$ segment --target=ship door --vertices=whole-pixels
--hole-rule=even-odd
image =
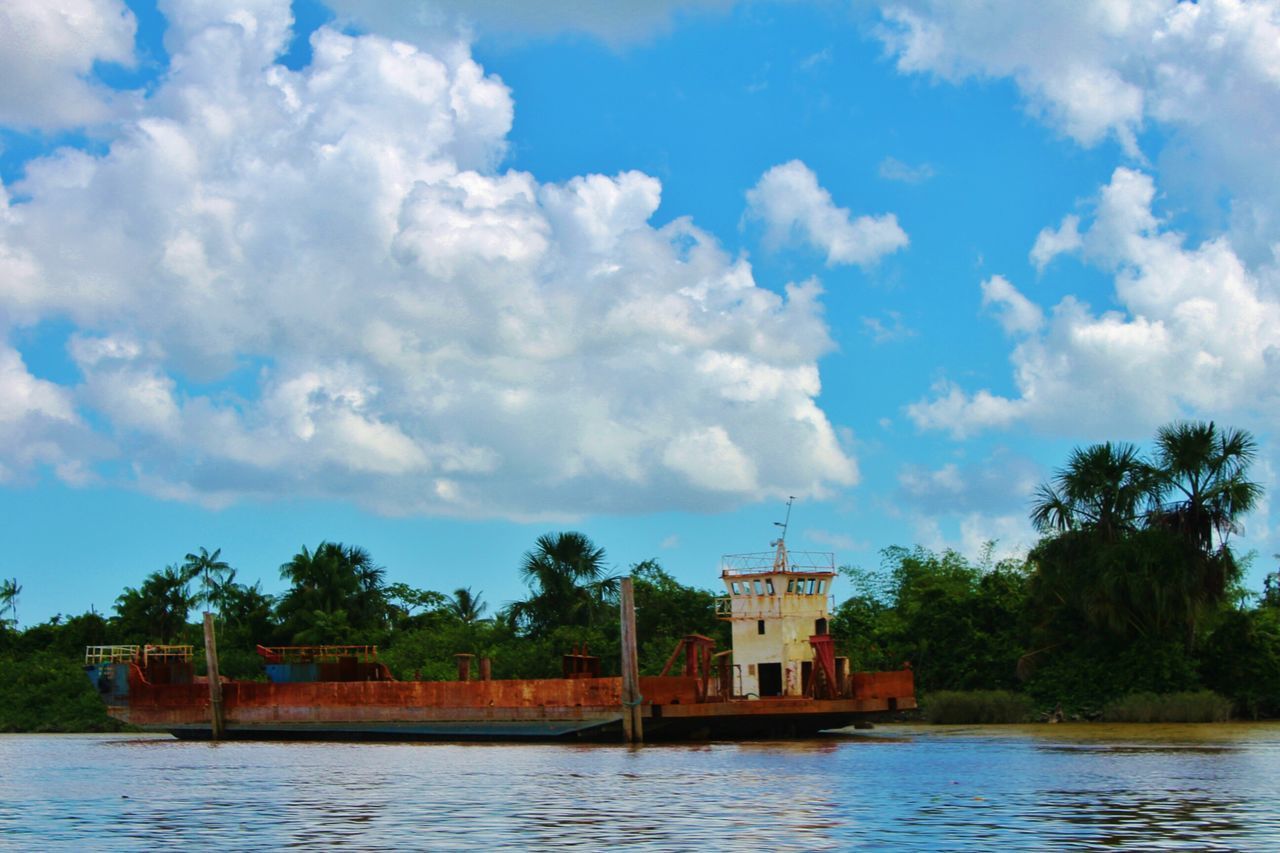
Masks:
[[[762,663],[757,666],[759,690],[760,697],[777,696],[782,695],[783,684],[782,677],[782,663]]]

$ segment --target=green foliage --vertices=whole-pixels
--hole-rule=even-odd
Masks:
[[[1179,641],[1140,640],[1120,643],[1100,636],[1056,648],[1036,666],[1023,686],[1024,691],[1042,708],[1051,708],[1061,705],[1065,711],[1095,717],[1107,703],[1129,691],[1163,693],[1193,690],[1200,686],[1195,659]]]
[[[1193,723],[1226,722],[1230,717],[1233,702],[1213,692],[1203,691],[1162,694],[1147,692],[1130,694],[1106,704],[1101,717],[1108,722],[1159,723]]]
[[[1229,549],[1205,552],[1181,536],[1160,527],[1133,531],[1121,538],[1101,539],[1085,531],[1071,531],[1041,542],[1028,557],[1033,570],[1030,590],[1045,627],[1052,633],[1064,634],[1071,626],[1081,625],[1123,640],[1148,639],[1177,639],[1191,648],[1200,622],[1221,604],[1240,573]]]
[[[1032,712],[1032,700],[1025,695],[1006,690],[977,690],[973,691],[941,691],[927,694],[921,703],[926,721],[935,724],[998,724],[1027,722]]]
[[[1238,517],[1256,506],[1262,488],[1248,479],[1248,469],[1256,454],[1256,441],[1245,431],[1218,428],[1214,423],[1172,423],[1158,430],[1153,458],[1143,458],[1134,446],[1102,444],[1074,451],[1066,466],[1038,491],[1031,518],[1047,536],[1030,553],[1029,605],[1035,621],[1021,669],[1029,679],[1025,689],[1040,700],[1096,709],[1128,692],[1181,693],[1208,683],[1230,694],[1246,712],[1261,713],[1275,705],[1274,674],[1280,660],[1265,621],[1237,604],[1241,568],[1227,542]]]
[[[1053,491],[1060,502],[1045,514],[1049,533],[1024,562],[992,562],[990,549],[974,563],[954,552],[888,547],[876,571],[842,567],[851,592],[830,619],[832,632],[855,672],[912,666],[931,719],[972,722],[1023,719],[1031,706],[1096,716],[1126,694],[1195,695],[1207,687],[1232,700],[1242,716],[1280,716],[1280,574],[1270,575],[1256,607],[1239,588],[1240,567],[1224,543],[1234,513],[1255,493],[1240,486],[1247,460],[1238,436],[1215,439],[1227,477],[1206,478],[1181,455],[1175,474],[1121,446],[1072,458],[1093,477],[1082,491],[1060,477]],[[204,548],[121,592],[111,619],[93,612],[15,630],[12,618],[0,618],[1,729],[96,730],[113,727],[77,664],[86,645],[159,642],[203,643],[201,626],[188,621],[189,610],[201,599],[216,607],[221,670],[229,678],[263,678],[255,644],[338,643],[375,644],[396,678],[454,679],[458,652],[491,658],[494,678],[559,676],[562,654],[584,647],[600,658],[604,675],[618,673],[619,639],[616,578],[606,572],[604,551],[578,532],[542,535],[518,566],[530,595],[486,619],[483,597],[467,586],[448,595],[387,580],[363,549],[323,541],[313,552],[305,547],[280,569],[291,588],[277,598],[236,581],[236,571]],[[656,675],[684,636],[693,632],[712,637],[721,651],[730,647],[729,624],[715,617],[716,592],[682,585],[653,560],[633,565],[641,672]],[[1174,500],[1143,503],[1133,495],[1140,487]],[[7,586],[0,590],[0,613],[13,613]],[[1213,548],[1204,548],[1204,518],[1208,519]]]
[[[313,644],[350,642],[360,638],[366,643],[389,626],[390,610],[384,583],[385,570],[375,565],[368,552],[360,548],[322,541],[312,553],[304,546],[291,560],[280,567],[280,575],[292,585],[277,603],[277,617],[282,624],[282,632],[294,643]]]
[[[641,674],[658,675],[679,641],[688,634],[700,634],[716,640],[718,650],[728,649],[731,643],[729,625],[715,616],[715,594],[710,591],[680,584],[654,560],[648,560],[631,566],[636,612],[639,664]]]
[[[180,635],[187,622],[187,617],[196,600],[190,589],[190,583],[194,576],[186,570],[171,566],[150,574],[138,589],[127,587],[116,600],[115,607],[120,635],[129,642],[151,642],[172,643]]]
[[[1161,479],[1154,467],[1143,459],[1135,446],[1126,443],[1114,444],[1108,443],[1073,449],[1066,465],[1055,473],[1053,481],[1038,488],[1031,516],[1032,523],[1043,533],[1061,533],[1086,530],[1103,539],[1115,539],[1136,528],[1156,497]]]
[[[1248,718],[1280,717],[1280,604],[1270,606],[1264,597],[1263,605],[1252,611],[1229,610],[1205,643],[1201,653],[1204,682],[1210,688],[1234,699],[1237,713]]]
[[[72,660],[57,651],[41,651],[23,656],[0,656],[0,683],[5,686],[0,692],[0,732],[102,732],[123,730],[124,726],[106,715],[105,707],[87,679],[81,667]]]
[[[578,531],[539,535],[534,548],[524,555],[520,569],[521,576],[530,587],[530,597],[511,605],[506,615],[527,637],[542,637],[559,625],[597,626],[616,619],[617,577],[606,575],[604,566],[605,552]]]
[[[234,582],[235,572],[226,561],[220,560],[221,549],[216,549],[211,555],[205,547],[200,547],[197,553],[188,553],[185,557],[181,572],[190,578],[201,578],[200,590],[195,597],[196,602],[203,602],[207,608],[214,608],[218,613],[223,611],[230,585]]]
[[[456,589],[451,600],[446,605],[452,614],[460,621],[466,624],[473,624],[482,618],[487,606],[480,595],[473,593],[470,587]]]
[[[11,626],[16,627],[17,623],[17,605],[18,597],[22,590],[16,578],[0,580],[0,630]]]
[[[1030,517],[1046,537],[1032,552],[1033,575],[1032,592],[1047,633],[1065,636],[1082,625],[1121,639],[1180,640],[1190,649],[1195,645],[1202,620],[1222,605],[1239,577],[1239,567],[1226,543],[1238,517],[1253,508],[1261,497],[1261,486],[1247,479],[1249,465],[1256,456],[1256,441],[1245,431],[1218,428],[1213,423],[1189,422],[1169,424],[1157,431],[1155,461],[1145,460],[1134,446],[1103,444],[1075,450],[1051,483],[1040,487]]]
[[[380,651],[380,658],[397,678],[406,679],[420,678],[424,680],[454,680],[457,676],[456,653],[469,653],[481,657],[490,657],[495,667],[495,678],[510,665],[508,650],[516,645],[517,638],[506,626],[483,622],[466,623],[454,618],[445,618],[430,627],[414,629],[393,635],[390,647]]]
[[[384,589],[394,632],[405,632],[437,625],[450,607],[450,599],[441,593],[429,590],[421,590],[400,582],[387,584]]]
[[[1160,476],[1157,495],[1163,501],[1153,512],[1152,523],[1174,531],[1206,552],[1213,549],[1215,541],[1225,543],[1230,533],[1234,532],[1236,519],[1252,510],[1264,494],[1261,486],[1247,479],[1249,465],[1256,459],[1257,443],[1247,431],[1217,428],[1213,422],[1180,422],[1161,427],[1156,436],[1157,470]]]
[[[1018,563],[1003,562],[995,566],[974,565],[952,550],[939,554],[920,547],[911,550],[895,547],[883,550],[879,578],[857,569],[841,569],[853,581],[855,593],[833,615],[831,630],[854,671],[896,669],[908,662],[914,670],[918,689],[925,691],[1015,687],[1017,660],[1024,651],[1023,636],[1026,577]]]

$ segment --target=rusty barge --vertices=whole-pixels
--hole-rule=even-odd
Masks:
[[[98,646],[87,649],[85,671],[114,718],[147,731],[169,732],[178,738],[394,740],[620,740],[642,726],[645,740],[744,738],[805,736],[916,707],[911,669],[888,672],[850,672],[828,632],[829,590],[835,576],[833,555],[789,555],[780,540],[774,553],[725,557],[721,574],[727,595],[717,601],[717,614],[732,624],[733,648],[717,653],[713,639],[691,633],[678,643],[661,675],[633,678],[606,677],[600,675],[599,659],[580,651],[564,656],[562,678],[490,680],[488,661],[481,660],[477,679],[471,677],[471,655],[460,655],[458,681],[398,681],[377,658],[376,648],[364,646],[259,647],[268,681],[218,680],[216,686],[194,672],[191,646]]]

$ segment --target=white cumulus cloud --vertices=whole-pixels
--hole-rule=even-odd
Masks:
[[[819,495],[857,481],[857,469],[816,400],[822,388],[816,363],[831,347],[816,281],[791,284],[780,294],[756,284],[751,267],[686,218],[655,225],[662,183],[639,172],[574,177],[557,184],[501,167],[515,106],[507,86],[476,64],[465,41],[440,38],[431,48],[323,27],[312,36],[313,62],[297,72],[274,63],[290,36],[288,0],[197,3],[165,3],[172,67],[133,117],[106,125],[102,154],[66,149],[27,164],[25,179],[0,195],[0,333],[56,320],[78,328],[67,343],[80,378],[64,386],[30,376],[15,348],[2,349],[0,395],[16,401],[0,463],[11,476],[44,464],[92,471],[96,458],[114,454],[139,488],[170,497],[222,505],[245,497],[320,496],[350,499],[386,512],[527,518],[592,511],[724,507],[773,495]],[[36,446],[39,426],[57,421],[94,439]]]
[[[879,4],[884,21],[878,33],[904,73],[926,73],[954,83],[970,78],[1012,78],[1031,110],[1057,129],[1087,146],[1111,136],[1140,164],[1156,153],[1164,184],[1191,187],[1212,219],[1223,192],[1231,196],[1232,237],[1238,251],[1253,260],[1270,260],[1280,232],[1280,171],[1274,168],[1275,152],[1280,145],[1280,3],[1275,0],[1199,0],[1054,0],[1037,3],[1007,0],[887,0]],[[1167,132],[1145,143],[1142,132],[1159,123]],[[1163,145],[1159,151],[1140,151],[1142,145]]]
[[[775,247],[799,240],[825,253],[828,266],[852,264],[868,265],[908,245],[909,240],[892,213],[875,216],[865,215],[853,218],[849,210],[835,205],[829,192],[820,185],[815,174],[802,162],[795,160],[770,168],[747,194],[748,214],[766,225],[766,242]]]
[[[1040,329],[1044,321],[1042,310],[1018,291],[1004,276],[994,275],[981,284],[983,307],[993,307],[1005,332],[1012,335],[1023,335],[1032,333]]]
[[[440,32],[463,27],[487,33],[534,36],[545,36],[565,32],[586,33],[612,44],[625,44],[668,29],[678,16],[696,12],[726,10],[737,0],[612,0],[606,3],[587,0],[544,0],[512,3],[507,0],[329,0],[328,5],[340,14],[379,32],[417,42],[437,38]]]
[[[1069,433],[1142,435],[1164,421],[1204,412],[1249,419],[1280,410],[1280,304],[1274,272],[1250,270],[1222,237],[1189,247],[1184,236],[1165,227],[1151,209],[1156,190],[1149,175],[1120,167],[1099,194],[1093,219],[1074,248],[1088,261],[1114,274],[1116,300],[1122,309],[1096,313],[1072,296],[1061,300],[1042,327],[1032,321],[1039,310],[1003,280],[997,288],[984,284],[984,299],[1003,303],[1005,328],[1025,336],[1012,351],[1016,396],[1002,396],[983,390],[972,394],[950,384],[940,388],[933,398],[913,404],[908,411],[918,426],[965,435],[984,428],[1025,421],[1053,431]]]
[[[120,0],[7,0],[0,7],[0,124],[47,130],[95,123],[107,119],[112,113],[111,102],[122,97],[89,81],[95,61],[130,65],[134,62],[135,17]]]

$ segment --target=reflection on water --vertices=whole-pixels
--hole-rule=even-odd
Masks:
[[[406,849],[643,847],[649,849],[720,849],[843,850],[861,846],[928,849],[1143,848],[1280,849],[1280,725],[1153,727],[1130,726],[896,727],[808,741],[640,747],[534,745],[229,743],[216,745],[131,736],[0,736],[0,847],[16,849],[165,849],[217,847],[253,850],[334,845]]]

